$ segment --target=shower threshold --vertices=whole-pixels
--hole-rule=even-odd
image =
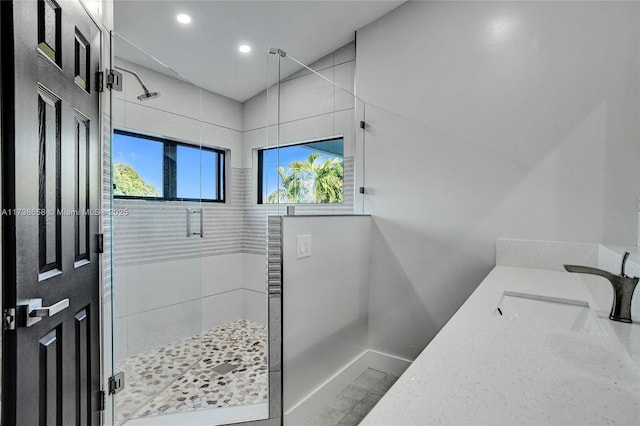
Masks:
[[[206,409],[195,411],[169,414],[157,416],[139,418],[130,420],[124,423],[123,426],[174,426],[178,425],[201,426],[213,426],[244,422],[255,420],[264,419],[268,417],[268,403],[264,403],[240,406]]]

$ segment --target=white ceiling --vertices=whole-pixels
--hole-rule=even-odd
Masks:
[[[305,64],[309,64],[353,40],[355,31],[400,5],[405,1],[369,1],[365,0],[303,1],[215,1],[115,0],[115,32],[133,44],[196,85],[242,102],[265,89],[267,80],[267,52],[270,47],[280,48]],[[158,69],[138,51],[119,41],[114,46],[116,56]],[[299,69],[291,60],[283,61],[282,78]],[[176,17],[180,12],[192,16],[192,24],[184,25],[177,22]],[[249,44],[253,50],[248,54],[240,54],[237,47],[241,44]]]

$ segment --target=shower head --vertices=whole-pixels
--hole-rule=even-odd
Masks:
[[[156,98],[160,96],[160,92],[150,92],[144,83],[139,75],[135,72],[119,66],[113,66],[117,69],[128,73],[134,76],[137,80],[141,86],[144,91],[144,93],[136,97],[141,101],[145,101],[151,99]]]
[[[141,101],[145,101],[147,100],[156,98],[160,96],[160,93],[158,92],[151,92],[147,90],[145,90],[145,93],[138,96],[136,97]]]

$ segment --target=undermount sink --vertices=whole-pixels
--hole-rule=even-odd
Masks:
[[[537,295],[505,291],[495,311],[493,316],[506,320],[546,329],[572,330],[578,332],[592,335],[605,336],[606,333],[589,307],[588,302]]]

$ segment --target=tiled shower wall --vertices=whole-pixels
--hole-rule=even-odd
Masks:
[[[114,126],[228,149],[227,203],[203,203],[204,221],[204,238],[186,237],[186,207],[201,207],[196,203],[131,200],[115,199],[113,205],[114,210],[126,209],[129,215],[113,217],[114,269],[114,317],[116,341],[116,359],[121,359],[188,336],[197,334],[228,321],[244,318],[260,323],[266,322],[265,271],[266,215],[281,213],[276,206],[256,205],[255,148],[267,146],[267,100],[266,91],[242,104],[148,69],[117,60],[128,68],[140,73],[149,87],[162,93],[161,98],[142,104],[135,98],[140,87],[125,73],[124,93],[114,92]],[[281,82],[280,142],[285,143],[342,135],[345,141],[344,181],[344,204],[322,206],[298,206],[297,211],[305,214],[354,213],[355,159],[355,103],[352,96],[307,71],[302,71]],[[355,45],[351,43],[315,63],[311,66],[343,87],[353,88],[355,64]],[[270,89],[269,98],[273,101],[274,91]]]
[[[351,42],[311,64],[310,68],[338,85],[332,84],[304,69],[282,80],[278,91],[270,87],[268,95],[266,90],[243,103],[243,166],[251,173],[248,178],[253,183],[252,166],[256,159],[255,149],[264,147],[269,137],[273,138],[275,121],[279,122],[278,141],[282,145],[341,135],[344,139],[344,200],[343,204],[296,206],[296,212],[300,214],[347,214],[358,213],[357,207],[361,202],[354,190],[358,183],[356,176],[357,162],[361,155],[356,152],[356,141],[361,134],[356,125],[362,112],[353,95],[355,72],[355,42]],[[265,239],[266,219],[264,207],[254,204],[257,197],[255,185],[251,183],[246,192],[250,197],[245,214],[244,251],[249,252],[263,252]],[[284,58],[279,61],[291,61]],[[294,57],[297,52],[290,52]],[[279,213],[285,213],[283,208]]]
[[[163,95],[144,104],[135,99],[140,87],[130,74],[124,73],[124,92],[114,92],[113,119],[116,127],[227,149],[227,203],[202,203],[204,218],[204,237],[186,237],[186,208],[201,206],[197,203],[114,199],[114,211],[126,211],[127,215],[113,216],[113,307],[116,361],[200,333],[228,321],[244,318],[266,323],[266,312],[265,292],[264,284],[254,282],[258,274],[243,274],[245,264],[265,266],[264,255],[258,259],[245,259],[242,247],[245,174],[241,164],[242,138],[242,107],[241,103],[201,89],[172,77],[117,59],[116,63],[139,73],[147,85]],[[115,152],[114,162],[119,154]]]

